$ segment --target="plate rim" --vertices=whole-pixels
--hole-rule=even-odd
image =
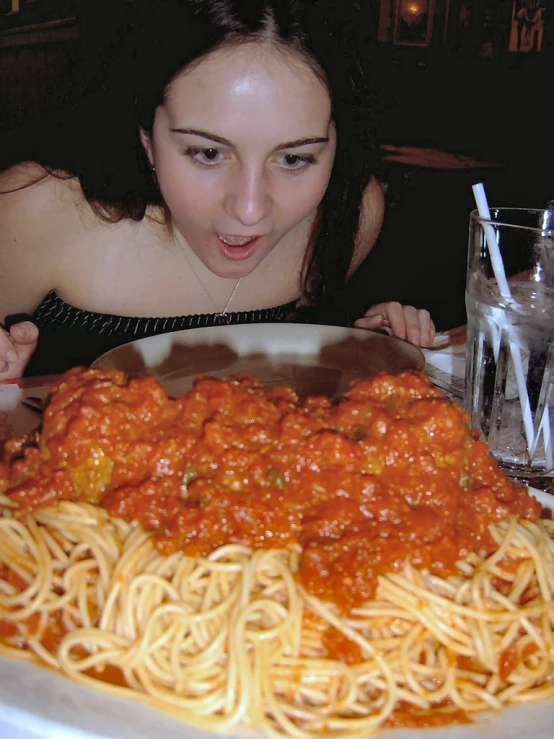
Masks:
[[[315,324],[287,322],[259,322],[257,323],[242,323],[204,327],[198,327],[165,332],[130,341],[112,348],[98,356],[90,365],[90,369],[119,369],[114,366],[106,368],[105,363],[118,354],[127,352],[131,346],[145,347],[150,343],[163,343],[169,341],[170,348],[175,343],[185,346],[197,344],[194,340],[202,331],[202,336],[209,336],[210,332],[216,335],[222,332],[229,333],[253,331],[265,336],[273,328],[280,332],[287,331],[300,333],[305,332],[324,334],[330,332],[345,337],[356,337],[366,341],[372,338],[397,347],[399,352],[410,358],[414,366],[409,368],[418,371],[425,371],[427,362],[424,352],[418,347],[397,337],[380,332],[356,327],[337,326],[326,324]],[[176,337],[183,339],[190,337],[193,341],[172,341]],[[299,353],[299,356],[316,356],[313,352]],[[147,370],[155,376],[160,377],[152,366]],[[284,352],[277,352],[267,355],[275,357]],[[295,353],[290,350],[286,353]]]

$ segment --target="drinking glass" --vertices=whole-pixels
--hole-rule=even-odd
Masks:
[[[477,211],[471,212],[466,291],[466,304],[468,320],[467,355],[464,402],[473,427],[478,429],[501,467],[514,479],[532,485],[535,478],[554,475],[552,428],[554,421],[553,359],[554,327],[554,211],[546,209],[491,208],[490,220],[480,217]],[[489,245],[492,238],[497,245],[492,263]],[[507,279],[507,289],[502,279],[504,273]]]

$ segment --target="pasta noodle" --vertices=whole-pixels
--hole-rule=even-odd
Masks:
[[[488,524],[490,551],[476,549],[459,558],[451,572],[437,573],[409,561],[378,574],[374,596],[347,604],[320,597],[301,575],[305,551],[298,543],[266,548],[230,542],[205,553],[160,547],[155,533],[136,520],[117,517],[97,503],[65,499],[47,507],[23,508],[6,485],[0,501],[0,654],[47,663],[72,679],[107,692],[138,700],[205,728],[222,731],[242,721],[270,736],[368,736],[380,727],[466,720],[468,714],[515,704],[554,698],[554,522],[513,514]]]

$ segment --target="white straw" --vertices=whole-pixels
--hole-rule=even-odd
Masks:
[[[493,269],[500,293],[502,297],[508,300],[512,299],[511,293],[504,270],[502,258],[497,244],[495,230],[490,222],[491,220],[490,212],[483,184],[477,182],[472,188],[480,217],[489,222],[482,224],[486,238]]]
[[[512,300],[511,292],[507,281],[499,248],[496,239],[495,230],[491,223],[490,212],[483,184],[479,183],[472,186],[473,191],[480,217],[489,222],[483,224],[484,231],[490,255],[493,270],[501,296],[508,301]],[[522,409],[524,429],[529,451],[534,448],[534,430],[530,405],[526,384],[520,347],[509,337],[509,346],[513,361],[519,398]],[[543,426],[545,441],[547,436],[546,430]]]
[[[539,429],[537,436],[540,435],[542,429],[544,437],[545,453],[546,469],[548,470],[552,469],[554,461],[553,458],[551,434],[548,397],[547,397]]]

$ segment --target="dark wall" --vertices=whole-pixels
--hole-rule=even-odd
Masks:
[[[511,164],[523,174],[540,197],[552,192],[554,152],[554,57],[552,49],[546,49],[540,54],[507,54],[497,60],[458,57],[448,48],[430,49],[420,67],[421,56],[384,45],[377,49],[376,80],[383,103],[379,123],[380,137],[386,141],[422,144],[448,150],[469,153],[483,159]]]

